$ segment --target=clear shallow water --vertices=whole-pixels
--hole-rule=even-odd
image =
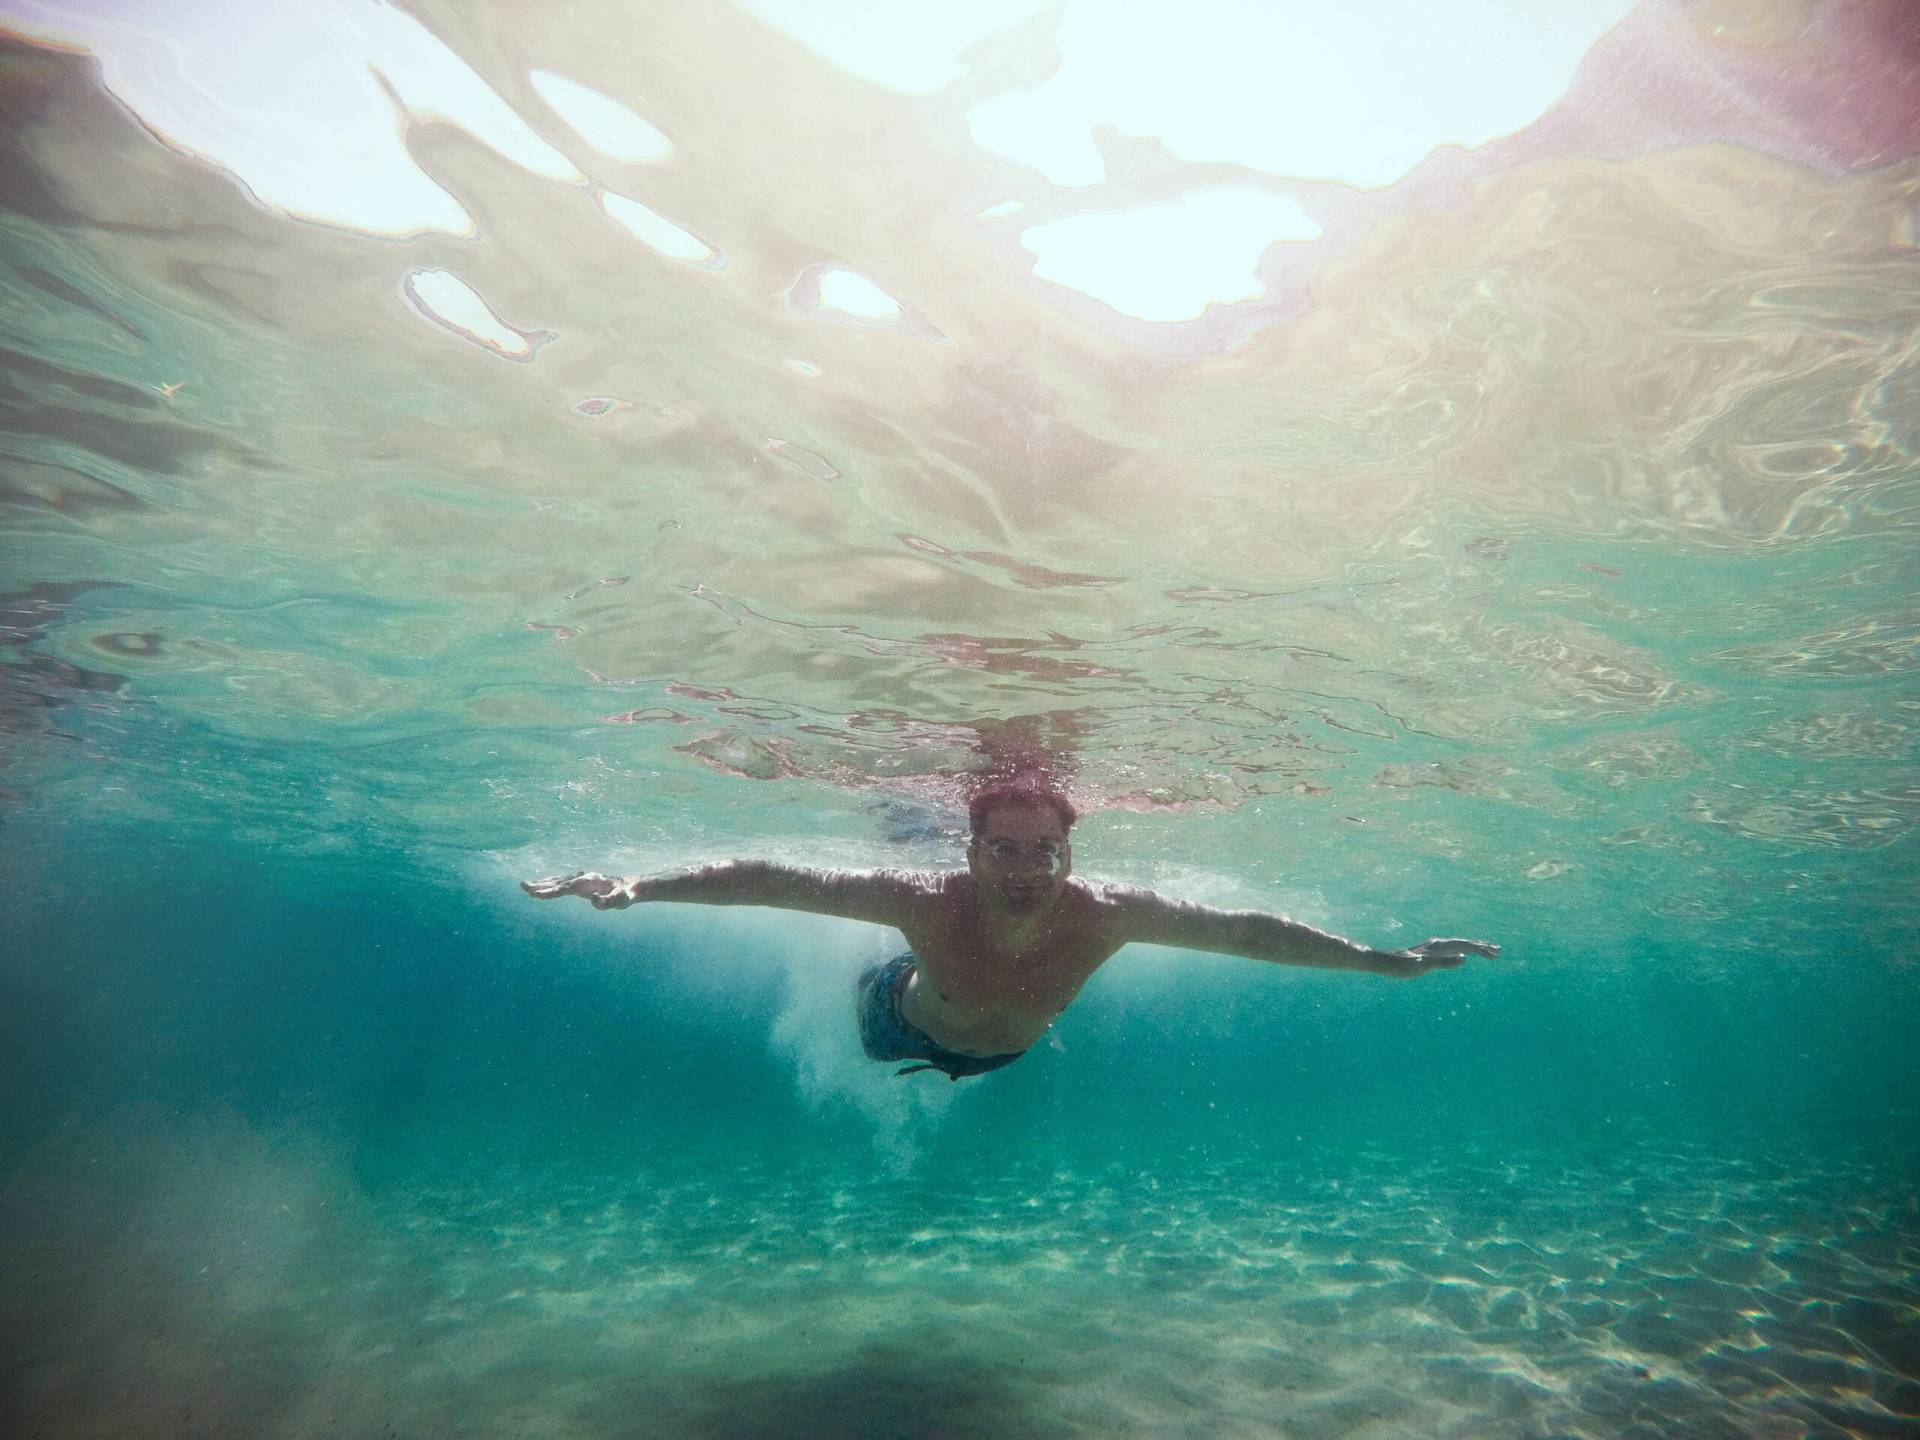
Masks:
[[[1122,136],[1092,188],[1051,179],[971,139],[968,105],[1045,71],[1044,35],[987,48],[947,90],[879,89],[749,15],[417,13],[572,178],[343,20],[384,10],[314,10],[409,97],[400,162],[474,223],[402,236],[294,204],[254,162],[327,132],[317,81],[261,108],[204,44],[190,85],[132,86],[112,56],[139,19],[22,3],[5,53],[0,812],[8,859],[2,1022],[6,1328],[40,1338],[7,1363],[28,1433],[350,1433],[1548,1435],[1908,1434],[1915,1409],[1916,864],[1914,107],[1889,67],[1915,43],[1896,6],[1641,8],[1589,45],[1559,101],[1509,135],[1428,157],[1381,189],[1266,174]],[[1120,956],[1029,1058],[986,1081],[913,1087],[857,1060],[848,987],[888,936],[811,919],[663,909],[610,917],[525,902],[516,877],[743,852],[858,864],[954,862],[956,775],[1014,753],[1047,753],[1086,803],[1078,865],[1217,903],[1266,904],[1377,943],[1484,933],[1507,958],[1409,986],[1150,951]],[[1294,200],[1325,233],[1265,251],[1260,298],[1155,325],[1031,272],[1023,225],[1168,201],[1230,180]],[[643,111],[674,143],[669,160],[610,159],[541,97],[557,71]],[[610,194],[645,203],[712,247],[676,260],[616,221]],[[461,330],[440,274],[471,287],[509,328]],[[198,160],[167,95],[243,142]]]
[[[1354,1148],[1223,1160],[1206,1149],[1169,1147],[1146,1174],[1136,1159],[985,1161],[958,1187],[928,1176],[880,1177],[817,1155],[778,1162],[706,1154],[691,1177],[678,1165],[593,1175],[574,1168],[358,1191],[308,1154],[217,1123],[195,1129],[182,1153],[141,1149],[108,1160],[137,1171],[141,1211],[82,1290],[37,1308],[15,1375],[72,1430],[122,1431],[166,1392],[189,1433],[635,1433],[677,1436],[1113,1435],[1896,1434],[1915,1397],[1898,1348],[1910,1335],[1912,1193],[1868,1165],[1832,1165],[1813,1183],[1791,1154],[1750,1161],[1630,1138],[1572,1169],[1564,1152],[1454,1145],[1446,1154]],[[84,1344],[105,1374],[80,1391],[56,1363]],[[105,1218],[83,1210],[60,1226],[69,1245]],[[194,1304],[155,1310],[151,1297],[186,1292]],[[124,1174],[88,1188],[97,1206]],[[17,1199],[69,1200],[18,1185]]]

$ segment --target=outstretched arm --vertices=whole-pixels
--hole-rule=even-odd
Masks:
[[[1106,901],[1114,907],[1116,939],[1242,956],[1277,963],[1360,971],[1398,978],[1413,978],[1434,970],[1457,967],[1470,955],[1497,956],[1500,947],[1487,942],[1461,939],[1434,939],[1403,950],[1387,951],[1365,946],[1274,913],[1248,910],[1222,910],[1167,898],[1148,890],[1117,886],[1107,888]]]
[[[758,860],[728,860],[651,876],[611,877],[588,871],[522,883],[522,888],[534,898],[549,899],[577,894],[598,909],[623,909],[636,903],[667,901],[698,904],[760,906],[804,911],[897,926],[905,919],[915,899],[931,887],[932,877],[909,871],[819,869]]]

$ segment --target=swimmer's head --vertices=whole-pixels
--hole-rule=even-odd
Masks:
[[[1068,833],[1078,814],[1065,795],[1043,783],[1016,780],[991,784],[974,793],[969,803],[970,839],[968,850],[968,866],[991,904],[1017,917],[1047,909],[1058,897],[1071,872],[1071,851]]]
[[[1078,812],[1066,795],[1046,781],[1031,778],[996,781],[981,787],[970,794],[968,806],[970,835],[976,840],[984,833],[991,811],[1002,806],[1010,806],[1045,809],[1055,815],[1063,838],[1078,818]]]

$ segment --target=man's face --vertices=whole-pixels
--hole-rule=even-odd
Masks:
[[[1000,803],[988,811],[981,829],[968,845],[969,868],[991,906],[1017,917],[1033,916],[1048,909],[1060,894],[1071,871],[1071,854],[1065,827],[1050,805],[1015,802]]]

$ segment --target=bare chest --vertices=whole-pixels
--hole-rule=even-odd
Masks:
[[[1090,976],[1113,950],[1068,917],[1014,945],[951,913],[905,932],[916,958],[923,1003],[957,1020],[1010,1012],[1050,1020],[1074,998]]]

